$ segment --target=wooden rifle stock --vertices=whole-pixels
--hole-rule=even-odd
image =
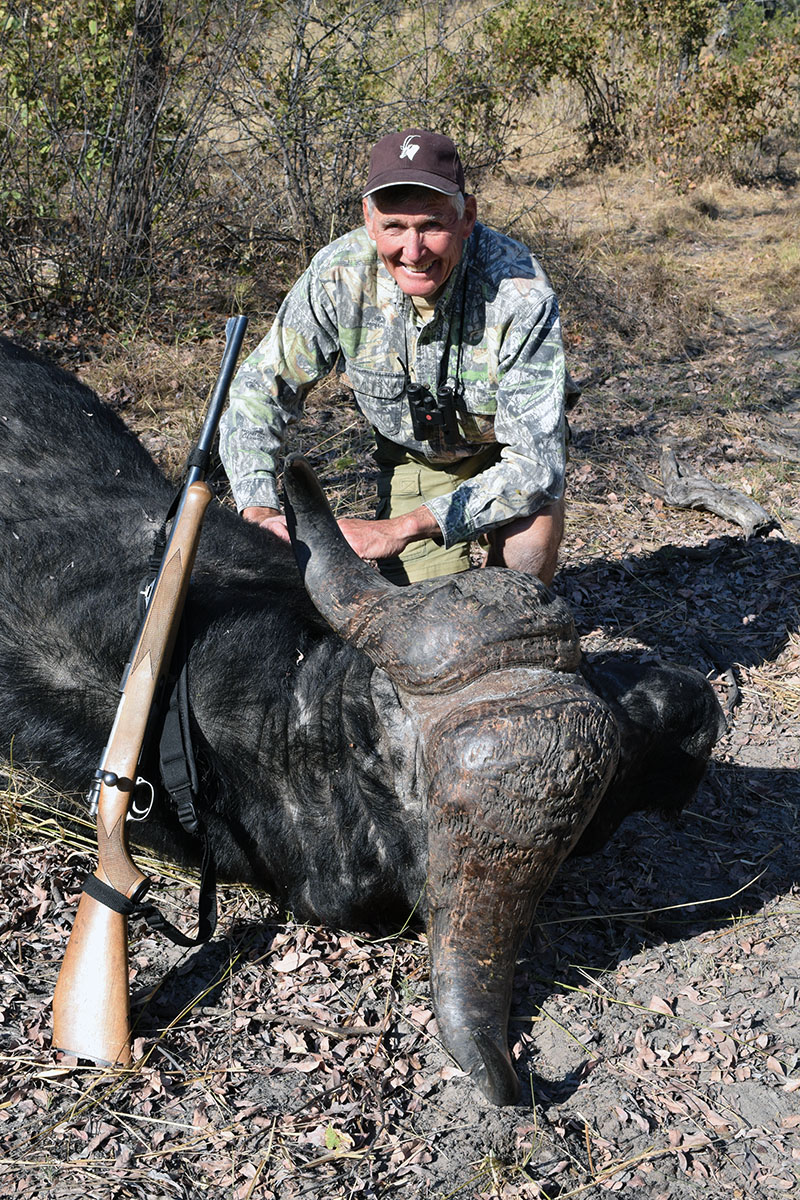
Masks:
[[[93,877],[120,894],[120,900],[141,901],[150,883],[131,859],[126,832],[126,822],[153,703],[168,671],[190,581],[205,512],[212,495],[198,467],[191,468],[147,608],[123,682],[122,696],[90,797],[97,806],[98,865]],[[104,1064],[129,1065],[131,1060],[127,916],[84,890],[80,901],[53,998],[53,1046],[61,1051]],[[197,449],[209,452],[247,323],[241,316],[228,324],[228,343],[219,378]]]

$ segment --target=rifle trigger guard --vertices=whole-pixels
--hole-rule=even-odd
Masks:
[[[136,777],[133,792],[126,819],[133,821],[143,821],[150,815],[155,799],[155,794],[153,786],[148,780],[142,777]],[[140,797],[140,792],[146,789],[145,797]]]

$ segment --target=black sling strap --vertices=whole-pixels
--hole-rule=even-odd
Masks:
[[[163,934],[176,945],[188,948],[196,946],[209,940],[215,931],[217,919],[216,886],[215,865],[206,840],[201,875],[197,933],[193,937],[185,934],[173,924],[169,922],[155,905],[132,900],[101,880],[92,872],[83,883],[83,891],[111,909],[127,917],[142,916],[151,928]]]
[[[164,718],[159,748],[160,768],[162,781],[169,794],[176,809],[182,827],[190,834],[195,834],[200,827],[194,800],[198,790],[198,778],[191,738],[188,691],[187,652],[187,636],[183,620],[178,632],[178,644],[181,660],[181,666],[172,690]]]

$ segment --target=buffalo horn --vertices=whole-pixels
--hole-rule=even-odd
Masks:
[[[287,520],[303,582],[315,606],[342,638],[360,648],[400,686],[410,693],[448,693],[490,670],[522,666],[574,672],[580,659],[579,643],[568,608],[534,576],[502,569],[473,571],[397,588],[356,556],[343,537],[315,475],[301,456],[291,456],[287,461],[284,479],[287,502]]]
[[[551,674],[538,682],[532,672],[528,688],[509,678],[505,695],[500,680],[480,696],[476,684],[437,724],[428,740],[428,928],[434,1008],[442,1041],[490,1101],[500,1105],[516,1103],[520,1086],[508,1051],[507,1030],[517,952],[533,917],[536,904],[593,814],[617,760],[617,730],[608,708],[574,677]]]

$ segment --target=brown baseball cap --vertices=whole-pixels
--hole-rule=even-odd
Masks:
[[[366,196],[386,187],[405,185],[422,186],[450,196],[465,191],[464,173],[455,144],[447,136],[418,129],[411,129],[387,135],[377,142],[371,153],[368,180],[362,195]]]

